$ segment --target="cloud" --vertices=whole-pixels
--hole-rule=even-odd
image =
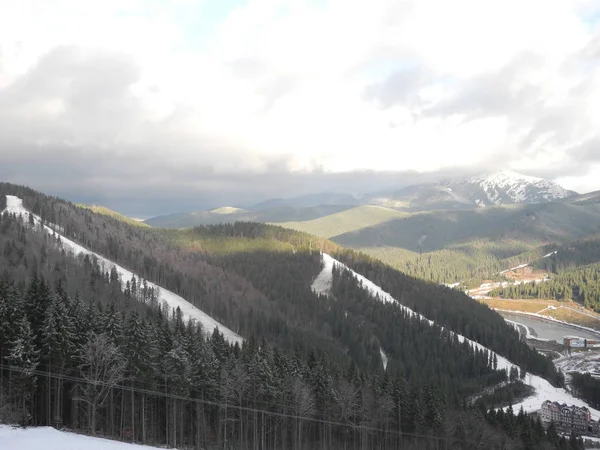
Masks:
[[[438,0],[310,1],[250,0],[228,11],[204,2],[145,3],[134,0],[97,2],[90,6],[74,0],[31,0],[20,5],[0,2],[0,176],[62,193],[126,205],[129,198],[137,215],[157,208],[150,199],[176,197],[182,206],[230,204],[310,191],[352,189],[351,177],[359,177],[365,192],[391,182],[404,186],[412,176],[504,167],[532,174],[577,181],[578,189],[600,189],[594,168],[600,165],[599,139],[600,119],[600,30],[596,18],[600,7],[591,0],[518,1]]]

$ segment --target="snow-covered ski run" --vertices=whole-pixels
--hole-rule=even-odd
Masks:
[[[207,333],[212,333],[216,326],[223,335],[225,339],[233,343],[237,342],[242,343],[243,338],[217,321],[207,314],[180,296],[151,282],[147,281],[148,286],[158,290],[160,302],[165,301],[169,307],[175,309],[179,307],[186,321],[190,318],[198,321],[204,328]],[[104,267],[104,270],[108,271],[114,266],[118,272],[123,289],[126,282],[134,276],[138,279],[142,277],[109,260],[96,253],[89,250],[69,239],[56,231],[60,228],[54,226],[42,225],[49,234],[56,233],[60,238],[63,248],[76,256],[82,254],[96,257],[100,265]],[[25,208],[21,199],[15,196],[6,195],[7,205],[5,211],[18,215],[22,215],[26,221],[30,213],[33,216],[36,227],[42,224],[41,219]]]
[[[514,411],[518,411],[522,406],[525,412],[533,412],[539,410],[545,400],[555,401],[588,408],[592,417],[596,420],[600,419],[600,411],[590,407],[587,403],[574,397],[563,388],[556,388],[543,378],[528,372],[523,381],[535,389],[535,394],[521,402],[512,406]],[[349,268],[344,264],[324,252],[322,256],[324,267],[313,284],[313,290],[323,286],[331,286],[332,280],[332,270],[335,265],[350,271],[355,278],[373,297],[385,302],[395,302],[410,315],[426,322],[433,326],[434,322],[398,302],[394,297],[366,278]],[[511,367],[518,367],[504,357],[476,342],[466,338],[458,333],[451,332],[462,342],[466,340],[472,346],[481,350],[486,350],[497,357],[498,369],[505,369],[509,371]]]

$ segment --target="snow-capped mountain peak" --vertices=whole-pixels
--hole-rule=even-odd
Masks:
[[[468,197],[479,206],[508,204],[513,203],[534,203],[551,201],[566,198],[576,193],[565,189],[556,183],[545,179],[521,174],[508,170],[490,172],[451,182],[455,189],[460,186],[464,196]]]
[[[487,172],[471,177],[468,181],[475,183],[483,182],[505,186],[505,185],[516,184],[525,182],[530,183],[536,183],[546,181],[542,178],[525,175],[509,170],[499,170],[501,171]]]

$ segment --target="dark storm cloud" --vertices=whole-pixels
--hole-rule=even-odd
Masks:
[[[65,46],[57,48],[40,58],[39,62],[7,88],[0,91],[0,180],[22,184],[77,202],[101,204],[128,215],[142,217],[224,206],[246,206],[271,198],[325,192],[363,194],[462,175],[467,170],[452,168],[426,175],[408,171],[392,172],[357,171],[348,173],[330,174],[317,169],[305,173],[290,172],[290,158],[282,156],[263,158],[257,163],[256,156],[232,140],[179,132],[178,125],[191,118],[194,112],[178,105],[172,114],[159,122],[146,122],[144,106],[131,93],[131,88],[140,78],[140,70],[134,59],[127,54]],[[460,112],[479,116],[503,114],[516,110],[528,121],[527,114],[534,112],[541,118],[531,126],[535,137],[549,129],[558,129],[570,135],[577,132],[576,125],[561,122],[565,114],[575,114],[576,102],[567,110],[537,110],[535,88],[528,86],[514,92],[506,88],[520,68],[534,63],[525,59],[516,61],[498,74],[474,79],[472,85],[466,83],[453,98],[428,114],[442,116]],[[382,83],[368,87],[364,95],[386,107],[415,100],[412,92],[432,81],[432,74],[418,68],[394,74]],[[260,61],[238,61],[233,68],[259,80],[267,108],[293,88],[295,80],[285,75],[269,72]],[[573,149],[573,158],[559,168],[544,169],[551,176],[577,174],[600,157],[594,140]],[[469,171],[500,168],[519,155],[508,152],[487,161],[480,167],[470,167]],[[591,88],[583,83],[574,94],[583,98]],[[576,158],[587,161],[585,168]],[[546,175],[541,171],[531,175]]]
[[[0,118],[4,126],[0,134],[0,179],[26,185],[77,202],[98,203],[130,215],[144,217],[166,213],[209,208],[225,205],[244,206],[273,197],[285,197],[326,191],[348,192],[359,194],[417,182],[417,174],[360,172],[341,174],[328,174],[318,170],[305,173],[290,173],[288,158],[279,156],[260,161],[259,168],[250,170],[244,167],[245,159],[253,157],[235,144],[219,139],[170,133],[170,126],[185,120],[191,112],[181,107],[156,127],[142,121],[143,108],[130,93],[130,86],[139,80],[139,70],[133,59],[124,54],[83,49],[76,47],[60,47],[47,54],[27,73],[6,89],[0,92]],[[272,102],[293,86],[293,80],[272,76],[264,82],[267,101]],[[261,67],[259,63],[251,61],[237,66],[237,70],[256,72],[260,77]]]
[[[22,184],[77,202],[101,204],[131,216],[146,217],[163,214],[213,208],[225,205],[246,207],[269,198],[291,197],[304,194],[327,192],[351,193],[357,195],[455,176],[461,171],[452,170],[426,175],[413,172],[384,172],[362,171],[335,174],[318,171],[290,173],[285,160],[275,161],[262,172],[217,172],[211,166],[198,167],[174,166],[166,168],[160,159],[145,160],[136,156],[122,157],[117,161],[111,152],[86,152],[58,147],[46,148],[42,151],[25,144],[11,144],[4,142],[0,144],[0,153],[10,148],[11,154],[0,167],[0,180]]]

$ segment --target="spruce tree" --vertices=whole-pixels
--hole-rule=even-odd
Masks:
[[[22,424],[28,424],[31,419],[30,403],[37,384],[37,376],[35,372],[38,367],[39,361],[39,350],[35,349],[34,336],[27,318],[24,314],[17,324],[15,337],[10,344],[11,346],[9,354],[6,359],[11,368],[12,375],[11,380],[14,389],[20,406]]]

